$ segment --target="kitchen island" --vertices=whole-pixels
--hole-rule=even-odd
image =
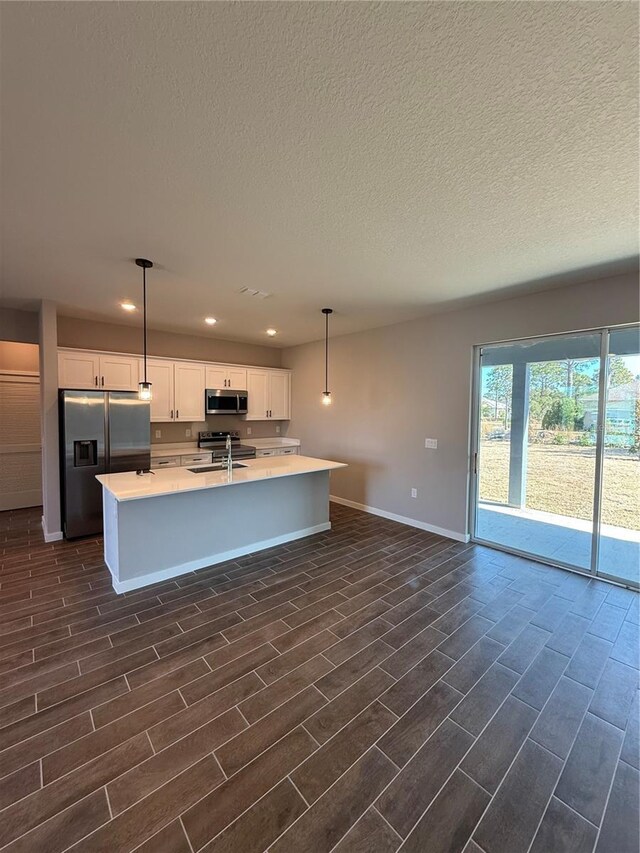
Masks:
[[[342,463],[294,455],[244,460],[234,470],[204,470],[212,466],[166,469],[139,475],[134,472],[98,475],[103,495],[104,554],[116,592],[126,592],[329,529],[329,480],[331,471],[346,466]]]

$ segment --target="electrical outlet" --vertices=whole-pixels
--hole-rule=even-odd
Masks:
[[[412,488],[411,491],[411,497],[413,498],[417,498],[417,490],[416,488]]]
[[[281,430],[281,429],[280,425],[276,425],[275,429],[277,434],[280,434]]]
[[[250,436],[252,433],[252,429],[251,427],[247,427],[246,432],[247,436]]]
[[[438,443],[437,439],[426,438],[425,441],[425,448],[430,449],[437,449],[438,445]]]
[[[187,428],[186,430],[185,428],[185,434],[186,438],[191,438],[192,433],[191,429]]]
[[[155,437],[156,439],[160,439],[161,437],[161,431],[160,429],[156,429],[155,432]]]

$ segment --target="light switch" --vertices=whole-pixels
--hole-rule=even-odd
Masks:
[[[437,449],[438,443],[437,439],[427,438],[425,440],[425,448],[430,449]]]

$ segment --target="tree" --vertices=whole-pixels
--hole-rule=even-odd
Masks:
[[[618,355],[610,355],[608,362],[608,375],[610,387],[617,387],[632,382],[635,378],[633,373],[626,365],[623,357]],[[599,381],[600,371],[598,370],[595,375],[594,379],[597,386]]]
[[[555,400],[544,416],[542,422],[542,426],[543,430],[558,429],[570,430],[574,429],[578,414],[575,400],[569,397],[562,397]]]
[[[499,406],[502,401],[504,404],[504,421],[506,429],[508,418],[508,413],[510,406],[512,383],[512,365],[500,365],[489,369],[484,377],[484,386],[487,397],[491,398],[494,402],[494,420],[498,419]]]
[[[538,362],[530,364],[529,381],[529,407],[531,419],[539,424],[553,403],[560,395],[560,390],[564,381],[564,372],[561,364],[557,362]]]
[[[626,365],[623,358],[618,355],[613,355],[609,357],[609,383],[610,387],[615,387],[629,383],[634,380],[634,376],[631,370]]]

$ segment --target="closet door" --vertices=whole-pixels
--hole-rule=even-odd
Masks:
[[[17,375],[0,373],[0,511],[42,505],[41,473],[41,448],[39,380],[37,376]]]

